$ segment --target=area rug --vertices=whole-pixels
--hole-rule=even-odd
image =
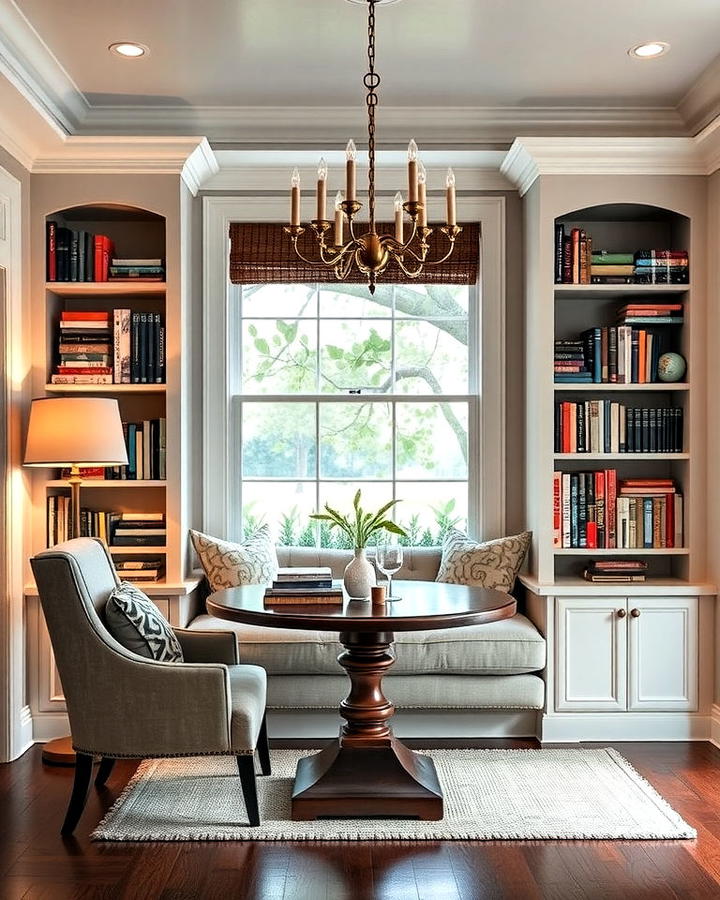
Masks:
[[[290,796],[297,760],[315,751],[280,750],[272,752],[273,776],[257,778],[261,823],[257,828],[248,825],[234,758],[209,757],[145,761],[91,837],[100,841],[260,841],[614,839],[675,839],[696,837],[696,833],[617,751],[610,749],[570,749],[526,750],[440,750],[422,751],[434,759],[445,798],[445,818],[439,822],[393,819],[328,819],[297,823],[290,820]]]

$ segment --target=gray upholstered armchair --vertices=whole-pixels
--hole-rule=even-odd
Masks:
[[[265,720],[266,674],[260,666],[238,665],[235,633],[176,631],[185,659],[182,663],[156,662],[130,652],[114,639],[103,624],[105,603],[118,582],[113,564],[102,542],[81,537],[38,554],[31,562],[67,703],[73,746],[77,754],[74,785],[62,833],[72,833],[80,817],[89,791],[94,755],[102,758],[95,784],[104,785],[116,758],[174,757],[204,755],[236,755],[250,825],[259,825],[254,763],[256,747],[263,775],[271,773]]]

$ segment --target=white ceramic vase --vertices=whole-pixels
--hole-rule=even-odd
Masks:
[[[344,587],[349,597],[353,599],[368,599],[371,593],[371,589],[376,583],[375,569],[366,556],[364,548],[356,548],[353,558],[344,570]]]

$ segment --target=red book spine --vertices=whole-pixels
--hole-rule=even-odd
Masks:
[[[571,404],[568,402],[563,402],[562,407],[562,453],[570,453],[571,441],[571,429],[570,420]]]
[[[102,281],[102,268],[103,246],[103,236],[98,234],[94,236],[94,281],[98,282]]]
[[[47,280],[53,282],[57,280],[57,257],[56,250],[57,228],[57,222],[51,221],[46,224],[46,241],[47,263]]]
[[[553,477],[553,546],[558,548],[562,546],[562,521],[561,498],[561,472],[554,472]]]
[[[605,498],[605,472],[595,472],[595,494],[596,510],[597,532],[597,546],[603,549],[606,545],[606,537],[607,531],[606,526],[607,518]]]
[[[563,245],[563,283],[572,283],[572,241],[569,236],[564,238]]]
[[[84,367],[58,366],[56,374],[65,375],[105,375],[112,374],[113,370],[111,367]]]
[[[675,529],[674,512],[675,500],[674,495],[668,494],[665,499],[666,524],[665,531],[667,548],[674,548],[675,544]]]
[[[588,521],[586,524],[586,548],[593,549],[597,548],[597,523],[594,521]]]
[[[616,543],[617,503],[617,485],[616,470],[612,469],[605,470],[606,488],[606,533],[607,531],[606,546],[609,549],[616,549]]]
[[[109,321],[109,314],[106,312],[91,311],[93,312],[79,311],[63,311],[61,314],[61,321]]]
[[[113,250],[113,244],[109,237],[106,236],[102,236],[103,243],[102,256],[102,281],[108,281],[109,275],[109,268]]]

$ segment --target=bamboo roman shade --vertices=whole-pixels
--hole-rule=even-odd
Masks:
[[[304,264],[296,255],[289,238],[281,224],[230,223],[230,281],[235,284],[336,282],[334,272],[323,266],[317,268]],[[454,252],[448,260],[438,266],[426,266],[418,281],[427,284],[475,284],[478,278],[480,245],[479,224],[463,224],[463,230],[456,240]],[[298,247],[304,256],[312,260],[317,256],[317,241],[313,232],[308,228],[298,241]],[[392,262],[380,277],[381,283],[407,283],[409,279]],[[444,254],[449,246],[443,235],[437,232],[433,236],[433,245],[430,251],[431,257]],[[353,267],[346,283],[365,283],[366,278]],[[394,226],[389,224],[378,225],[379,232],[393,233]]]

